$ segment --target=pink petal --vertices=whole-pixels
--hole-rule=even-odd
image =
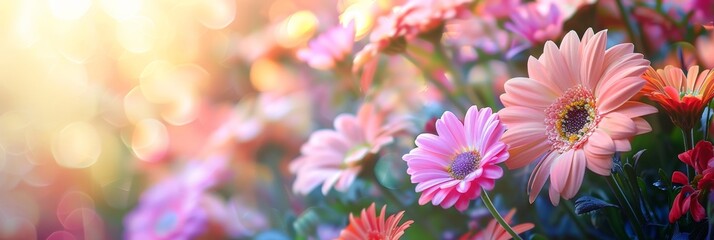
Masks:
[[[457,186],[457,191],[461,193],[466,193],[469,189],[471,185],[471,182],[469,181],[461,181]]]
[[[546,141],[545,126],[541,124],[523,124],[516,128],[512,128],[508,130],[503,134],[502,141],[509,145],[510,147],[514,147],[526,145],[530,143],[537,142],[541,142]]]
[[[581,72],[580,79],[582,80],[582,84],[589,89],[594,89],[600,80],[601,75],[603,71],[603,64],[605,56],[605,50],[607,39],[607,30],[599,32],[593,36],[593,38],[584,45],[583,52],[583,57],[584,61],[581,62]]]
[[[568,182],[569,177],[572,173],[572,166],[574,162],[575,150],[571,150],[563,153],[554,161],[550,172],[551,188],[554,187],[559,193],[563,193],[564,189]]]
[[[559,157],[559,154],[551,152],[551,153],[544,155],[541,161],[537,164],[529,178],[528,184],[529,194],[529,201],[532,205],[544,185],[550,174],[551,164],[552,166],[553,161]]]
[[[624,115],[630,118],[640,117],[646,115],[652,114],[658,112],[657,108],[647,104],[641,102],[633,101],[627,101],[615,111]]]
[[[482,176],[486,178],[493,179],[498,179],[502,177],[503,175],[503,169],[500,167],[496,165],[491,165],[493,166],[484,167],[484,172]]]
[[[525,166],[529,164],[536,159],[541,155],[547,151],[550,146],[548,141],[541,141],[539,142],[533,142],[530,144],[519,146],[509,148],[510,159],[506,160],[505,165],[510,169],[520,168]]]
[[[509,130],[520,126],[525,124],[537,126],[538,125],[542,126],[543,130],[545,127],[544,123],[545,115],[543,109],[537,109],[521,106],[510,106],[499,111],[498,113],[501,120],[507,127]]]
[[[611,112],[603,117],[599,124],[598,123],[598,128],[602,130],[608,134],[612,139],[626,139],[631,137],[635,135],[637,131],[635,123],[628,117],[624,115],[617,112]]]
[[[618,139],[613,141],[615,145],[615,148],[617,152],[627,152],[631,150],[631,148],[630,141],[627,139]]]
[[[611,172],[612,166],[612,162],[611,155],[600,155],[594,154],[586,149],[585,148],[585,153],[587,160],[587,168],[596,173],[603,176],[609,176]]]
[[[500,98],[504,106],[523,106],[540,109],[544,109],[551,105],[554,102],[558,95],[539,82],[528,78],[512,78],[506,82],[504,88],[506,92]]]
[[[645,119],[639,117],[637,118],[632,119],[636,125],[637,129],[636,135],[637,134],[638,135],[650,132],[652,129],[650,125]]]
[[[560,194],[555,188],[552,184],[552,180],[549,189],[549,197],[553,206],[557,206],[559,203],[560,198]]]
[[[583,150],[575,150],[574,155],[572,161],[570,172],[568,179],[561,193],[564,199],[570,199],[574,197],[577,193],[582,184],[587,163],[585,155]]]
[[[454,154],[453,150],[449,145],[436,135],[424,133],[417,136],[415,143],[418,147],[431,152],[442,155],[446,155],[448,156]]]
[[[584,149],[589,152],[599,155],[610,155],[614,154],[615,150],[615,146],[613,141],[607,133],[600,129],[596,129],[588,139],[588,140],[585,144]]]
[[[599,113],[603,115],[607,114],[616,109],[632,98],[635,94],[641,90],[645,83],[645,81],[639,77],[631,77],[620,80],[602,83],[601,88],[595,90],[595,95],[599,102],[598,107]]]
[[[560,46],[560,50],[562,55],[563,55],[569,69],[569,75],[571,79],[580,79],[581,58],[580,47],[581,46],[580,39],[574,31],[570,31],[563,39]],[[553,4],[551,7],[555,6]]]
[[[529,78],[533,79],[545,85],[549,89],[555,93],[562,95],[568,88],[563,89],[554,82],[550,80],[549,70],[546,69],[545,65],[541,62],[535,58],[531,56],[528,60],[528,74]]]
[[[466,148],[466,140],[464,127],[457,117],[452,113],[448,111],[445,111],[440,119],[436,121],[436,129],[439,136],[450,144],[452,149],[462,149]]]
[[[565,59],[561,53],[556,45],[551,41],[545,43],[544,54],[540,57],[545,60],[545,64],[548,70],[549,75],[551,80],[564,92],[580,83],[576,81],[577,80],[570,77],[570,71],[567,64]]]

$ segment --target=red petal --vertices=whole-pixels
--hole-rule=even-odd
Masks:
[[[690,205],[690,211],[692,214],[693,219],[697,222],[699,222],[705,218],[706,216],[705,210],[698,200],[699,192],[690,195],[689,198],[691,200]]]
[[[687,185],[689,182],[689,180],[685,174],[679,171],[675,171],[672,176],[672,183],[675,183],[683,185]]]

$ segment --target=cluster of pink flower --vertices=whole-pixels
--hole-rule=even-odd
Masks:
[[[680,6],[669,0],[651,7],[644,3],[625,3],[619,0],[601,1],[601,7],[619,9],[606,18],[623,19],[629,41],[621,41],[625,34],[585,26],[565,33],[566,20],[578,17],[576,13],[595,9],[594,1],[534,1],[408,0],[374,19],[376,23],[366,43],[361,44],[356,36],[358,22],[352,21],[326,31],[295,52],[298,59],[319,70],[333,71],[351,86],[356,77],[361,77],[361,87],[353,89],[361,102],[355,114],[342,113],[333,118],[333,128],[314,131],[285,165],[294,178],[289,206],[296,211],[305,210],[301,196],[330,199],[332,190],[345,195],[353,194],[361,179],[371,185],[363,194],[370,198],[358,217],[349,214],[349,224],[335,236],[341,239],[400,239],[411,225],[420,225],[419,210],[409,209],[410,202],[458,210],[459,214],[474,210],[472,203],[480,199],[493,217],[482,232],[472,228],[456,233],[463,239],[516,239],[536,226],[530,222],[510,227],[516,209],[502,217],[488,193],[498,193],[496,186],[520,168],[530,173],[526,188],[529,203],[534,204],[548,181],[547,194],[552,205],[557,206],[576,197],[587,181],[586,169],[607,179],[629,224],[631,235],[641,239],[671,235],[672,231],[645,231],[657,218],[640,193],[624,193],[621,184],[634,192],[652,185],[622,169],[638,165],[621,162],[620,156],[636,149],[637,136],[660,130],[661,123],[654,116],[660,106],[674,125],[682,130],[685,148],[678,158],[686,164],[687,172],[673,171],[670,182],[660,183],[673,198],[668,200],[670,224],[681,224],[683,230],[692,231],[700,226],[689,224],[689,214],[696,223],[708,218],[705,205],[713,206],[708,196],[714,188],[714,149],[707,138],[711,114],[705,114],[714,96],[714,73],[711,58],[712,35],[704,27],[714,8],[712,1],[692,1]],[[207,225],[210,207],[200,206],[206,202],[204,192],[217,185],[219,170],[227,168],[225,160],[213,160],[197,168],[200,173],[182,175],[179,180],[156,185],[141,198],[140,205],[125,221],[131,237],[138,239],[161,238],[188,238],[198,236],[199,226]],[[428,83],[424,86],[437,94],[427,96],[428,101],[441,103],[453,111],[440,111],[441,117],[425,124],[425,130],[415,130],[413,125],[425,117],[403,118],[405,108],[389,89],[392,83],[376,77],[380,69],[381,54],[402,56],[420,71]],[[672,25],[664,30],[688,34],[692,40],[700,37],[697,50],[687,53],[696,63],[685,61],[685,50],[680,49],[678,55],[659,51],[646,30],[632,28],[644,9],[649,9]],[[464,75],[467,67],[487,61],[508,61],[520,58],[528,77],[511,77],[495,94]],[[406,173],[413,187],[403,195],[393,193],[395,188],[386,187],[377,171],[384,158],[402,150],[402,161],[385,160],[391,164],[405,164],[402,168],[389,168],[387,175]],[[236,137],[236,129],[245,124],[229,121],[210,144],[230,145],[226,138]],[[383,202],[402,208],[400,213],[388,215],[384,206],[378,215],[374,204]],[[660,55],[673,56],[681,66],[671,63],[658,70]],[[695,126],[705,127],[703,140],[694,146]],[[697,23],[671,21],[679,16]],[[280,164],[276,164],[273,175],[281,175]],[[384,71],[395,71],[393,65],[390,61]],[[347,202],[364,207],[364,202]],[[399,222],[406,216],[416,219]],[[600,204],[597,210],[613,204]],[[275,119],[290,118],[289,113]],[[663,23],[645,22],[662,27]],[[687,166],[694,168],[693,177]]]

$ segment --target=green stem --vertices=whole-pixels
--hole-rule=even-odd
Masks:
[[[704,136],[703,140],[708,140],[710,127],[711,119],[712,115],[710,114],[712,113],[711,108],[711,104],[714,99],[711,99],[707,105],[707,112],[705,124],[704,129],[705,129]]]
[[[613,174],[609,177],[611,178],[605,177],[609,186],[613,192],[621,207],[625,207],[630,211],[623,211],[631,221],[632,223],[631,225],[636,234],[638,239],[645,239],[644,234],[641,228],[642,224],[635,216],[634,210],[626,198],[623,191],[619,188]],[[614,189],[616,185],[618,189]]]
[[[623,0],[616,0],[616,2],[619,12],[626,27],[628,36],[636,48],[641,48],[642,45],[635,42],[639,40],[636,38],[636,34],[628,16],[627,11],[622,1]],[[638,52],[643,52],[642,49],[638,49]]]
[[[684,129],[682,129],[684,143],[685,151],[687,151],[693,149],[694,145],[693,144],[693,136],[692,129],[691,129],[688,131]],[[688,179],[691,179],[690,166],[685,164],[686,172]]]
[[[454,63],[451,59],[446,53],[443,46],[440,42],[434,42],[432,44],[435,50],[435,53],[444,67],[446,69],[450,72],[458,89],[464,92],[467,98],[474,104],[480,107],[485,107],[483,102],[468,85],[462,72]]]
[[[502,217],[495,208],[487,192],[483,189],[481,189],[481,198],[487,208],[491,214],[497,221],[511,236],[514,240],[522,240],[522,239],[509,225]]]
[[[575,214],[575,210],[574,207],[570,201],[563,201],[565,206],[567,209],[566,211],[576,224],[576,225],[582,233],[586,236],[591,237],[590,234],[585,225]]]

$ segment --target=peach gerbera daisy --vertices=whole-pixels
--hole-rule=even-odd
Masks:
[[[633,44],[618,44],[606,50],[607,32],[602,30],[596,34],[589,28],[581,40],[573,30],[564,37],[559,49],[552,41],[548,41],[540,58],[531,57],[528,62],[528,78],[511,78],[505,85],[505,93],[500,98],[505,108],[498,113],[508,129],[502,139],[508,144],[511,157],[505,164],[511,169],[523,167],[534,161],[539,160],[529,179],[528,187],[531,204],[550,177],[549,197],[552,203],[558,205],[561,195],[565,200],[574,197],[581,186],[586,167],[599,175],[610,175],[613,153],[632,150],[628,138],[651,131],[650,125],[641,117],[658,111],[653,107],[630,99],[646,84],[641,75],[650,64],[641,54],[633,53]]]
[[[364,162],[369,159],[370,155],[376,154],[382,147],[392,142],[395,134],[403,130],[409,125],[404,121],[387,121],[387,112],[377,109],[373,104],[363,104],[357,115],[341,114],[334,119],[335,130],[319,130],[313,133],[308,141],[301,148],[301,155],[290,164],[290,171],[296,174],[296,179],[292,187],[296,193],[307,194],[322,183],[322,193],[326,195],[332,187],[339,191],[345,192],[361,171]]]
[[[379,215],[376,215],[375,203],[373,203],[366,209],[362,209],[360,216],[356,219],[351,213],[349,218],[350,222],[346,228],[342,230],[337,240],[370,240],[374,239],[385,240],[394,240],[398,239],[403,235],[405,230],[413,223],[413,220],[408,220],[400,225],[399,222],[404,215],[404,211],[391,215],[385,219],[386,214],[385,213],[386,205],[382,207]]]
[[[714,96],[714,74],[710,74],[710,69],[699,73],[699,66],[695,66],[690,67],[687,75],[679,68],[671,66],[667,66],[663,69],[656,70],[650,67],[642,76],[647,82],[641,92],[643,95],[656,102],[667,112],[674,124],[686,131],[691,130],[699,120],[705,107]]]

